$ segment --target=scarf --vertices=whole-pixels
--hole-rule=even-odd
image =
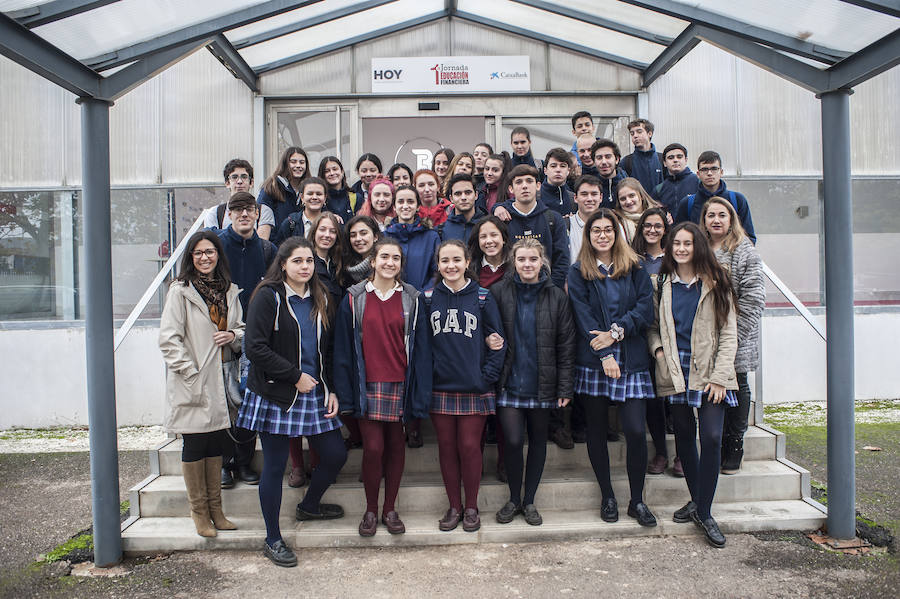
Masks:
[[[227,330],[227,311],[226,292],[229,285],[225,280],[216,278],[209,276],[199,275],[192,283],[207,305],[209,309],[210,320],[216,325],[219,331]]]
[[[426,219],[430,220],[433,226],[436,227],[445,222],[447,218],[447,208],[453,204],[449,200],[439,198],[436,204],[430,207],[423,205],[420,206],[418,210],[418,215],[420,219]]]

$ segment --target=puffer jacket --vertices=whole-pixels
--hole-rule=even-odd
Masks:
[[[654,292],[654,322],[648,333],[649,354],[654,357],[657,396],[667,396],[691,390],[702,391],[707,383],[715,383],[732,390],[737,389],[734,361],[737,348],[736,320],[734,310],[730,309],[725,324],[720,328],[716,327],[714,300],[709,283],[704,279],[691,334],[691,363],[688,382],[684,380],[678,353],[674,319],[672,311],[672,290],[671,277],[665,276],[662,282],[662,292]],[[664,354],[661,358],[655,356],[658,348],[663,348]],[[658,278],[655,286],[661,285]]]
[[[728,252],[722,247],[714,253],[720,264],[729,272],[737,304],[737,333],[738,343],[735,364],[735,372],[744,373],[756,370],[760,367],[759,346],[760,323],[765,305],[766,294],[761,259],[754,245],[748,238],[744,238],[732,252]]]
[[[230,423],[222,370],[222,348],[225,354],[240,352],[244,332],[243,313],[238,297],[239,288],[233,283],[226,293],[227,311],[227,330],[235,333],[235,339],[223,348],[216,347],[212,336],[219,330],[210,318],[208,306],[193,285],[176,282],[170,286],[161,318],[158,343],[167,367],[166,396],[166,408],[163,426],[165,431],[171,433],[202,433],[230,428]]]
[[[573,369],[575,362],[576,330],[568,299],[564,291],[554,285],[549,278],[543,279],[538,297],[535,313],[540,316],[536,322],[537,348],[518,348],[514,337],[516,312],[517,287],[514,275],[506,277],[489,288],[497,301],[507,342],[507,352],[497,389],[503,389],[510,375],[517,350],[536,351],[538,376],[538,401],[556,404],[557,398],[573,398]]]

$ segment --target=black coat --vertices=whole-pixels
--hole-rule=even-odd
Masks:
[[[537,316],[536,329],[537,348],[518,348],[514,338],[517,290],[513,276],[507,276],[489,289],[497,300],[507,344],[507,351],[499,383],[499,389],[505,385],[513,365],[516,351],[524,349],[537,352],[538,386],[538,400],[544,402],[555,402],[558,398],[573,398],[573,369],[575,361],[576,329],[566,293],[547,279],[543,282],[535,312]]]

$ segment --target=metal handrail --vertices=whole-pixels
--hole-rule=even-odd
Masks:
[[[189,238],[200,229],[209,210],[214,210],[215,207],[205,209],[195,221],[165,263],[115,335],[114,342],[114,351],[118,349],[149,302],[156,293],[159,287],[173,269],[185,251]]]
[[[765,262],[762,262],[762,270],[765,275],[775,286],[779,291],[792,305],[823,340],[827,342],[826,333],[822,326],[816,321],[813,315],[808,309],[790,289],[768,266]]]

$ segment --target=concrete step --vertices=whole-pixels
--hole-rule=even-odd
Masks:
[[[777,460],[744,461],[743,469],[736,475],[720,476],[716,497],[717,502],[763,501],[802,498],[800,474]],[[601,493],[592,470],[588,468],[545,470],[536,498],[538,507],[553,510],[575,510],[596,508],[601,502]],[[188,513],[188,504],[182,475],[160,476],[144,486],[139,495],[141,517],[179,517]],[[397,506],[399,512],[437,512],[446,508],[447,498],[439,472],[425,473],[404,473]],[[649,506],[684,504],[689,498],[685,480],[666,475],[647,475],[644,496]],[[341,505],[349,513],[362,513],[365,508],[364,490],[355,473],[342,473],[337,481],[327,492],[323,501]],[[258,487],[239,483],[232,489],[222,491],[224,508],[228,516],[249,517],[259,514]],[[479,490],[479,509],[488,512],[498,509],[508,500],[508,486],[485,475]],[[282,516],[292,516],[296,505],[303,497],[305,490],[288,488],[285,478],[283,485]],[[626,505],[630,494],[625,469],[614,468],[612,473],[613,487],[622,505]]]
[[[755,426],[749,426],[744,443],[745,459],[750,461],[776,458],[777,435]],[[552,443],[548,443],[545,466],[546,470],[567,469],[589,466],[586,444],[576,444],[573,450],[564,450]],[[437,444],[432,435],[428,435],[422,448],[406,450],[405,473],[432,473],[438,470]],[[159,451],[160,475],[181,475],[181,452],[182,442],[179,437]],[[624,437],[620,434],[622,440],[608,444],[611,467],[624,467],[626,455]],[[349,451],[348,460],[342,472],[348,474],[359,474],[361,466],[362,451],[358,449]],[[497,445],[486,445],[484,452],[484,472],[494,472],[497,462]],[[258,443],[252,466],[258,472],[262,470],[262,456],[261,447]],[[667,435],[667,446],[670,458],[670,468],[675,455],[675,443],[673,435]],[[653,458],[655,449],[648,435],[648,455]],[[305,465],[309,468],[308,454],[305,458]],[[286,471],[290,469],[289,461]]]
[[[671,514],[683,504],[671,503],[654,506],[659,525],[653,528],[643,528],[621,510],[620,520],[615,523],[602,522],[598,510],[561,510],[542,508],[543,526],[529,526],[519,516],[511,524],[501,525],[494,521],[493,510],[483,510],[481,530],[466,534],[461,527],[451,532],[439,532],[437,522],[443,514],[444,507],[427,511],[400,513],[408,531],[402,535],[389,535],[381,525],[375,537],[361,538],[356,530],[362,513],[350,512],[342,519],[325,522],[297,522],[291,517],[282,518],[281,529],[286,542],[295,549],[307,547],[352,547],[438,545],[472,543],[541,542],[592,539],[602,540],[640,535],[651,536],[676,535],[694,538],[690,541],[705,546],[700,530],[692,524],[677,524],[671,521]],[[179,550],[238,549],[245,550],[261,550],[266,531],[259,513],[247,517],[229,516],[240,529],[235,531],[220,531],[216,538],[207,539],[197,535],[189,517],[142,518],[128,525],[123,532],[123,550],[131,554]],[[825,522],[825,513],[805,500],[774,500],[770,501],[718,502],[713,506],[713,514],[725,534],[763,530],[814,530]]]

